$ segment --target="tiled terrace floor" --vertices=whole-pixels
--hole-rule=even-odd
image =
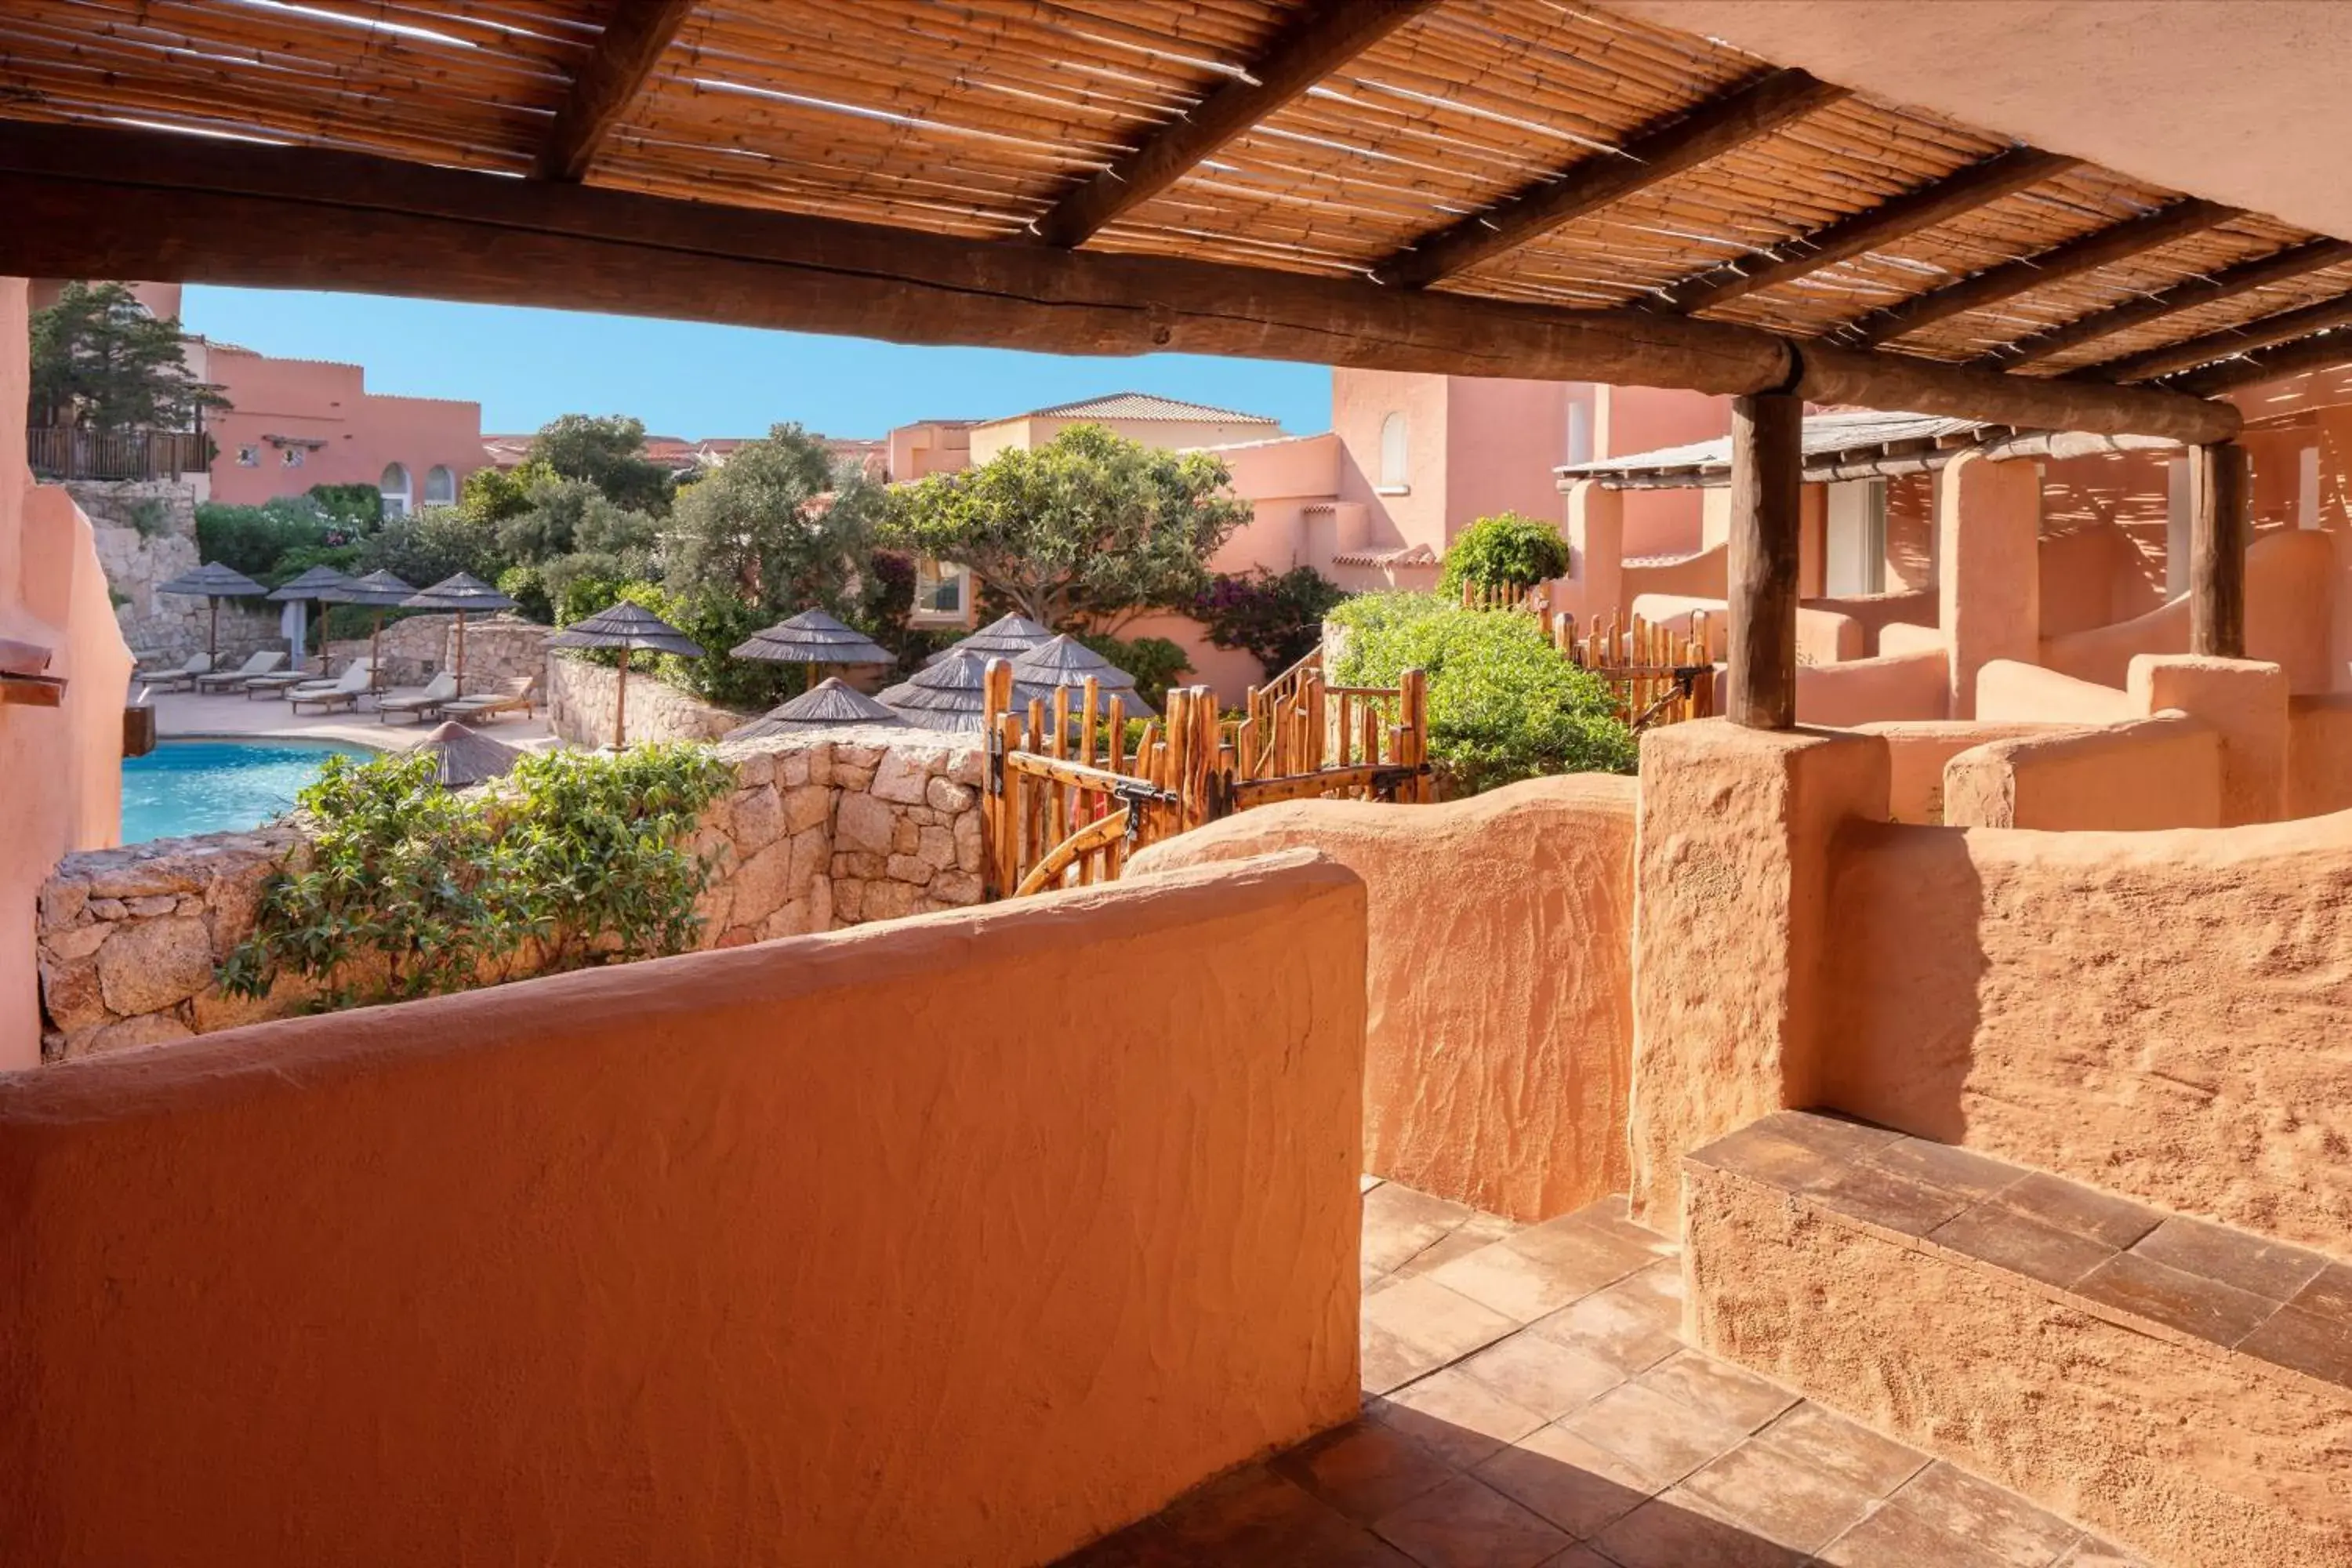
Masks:
[[[373,700],[364,702],[360,711],[319,712],[312,709],[296,714],[286,700],[257,700],[235,692],[224,694],[162,693],[152,698],[161,738],[213,737],[260,738],[354,742],[384,750],[404,749],[415,743],[436,726],[406,719],[380,722]],[[483,727],[485,732],[514,745],[539,751],[554,743],[544,707],[529,715],[518,711]],[[131,689],[135,698],[140,684],[134,678]]]
[[[1780,1568],[1811,1563],[1846,1568],[2135,1568],[2133,1560],[1998,1488],[1881,1436],[1754,1374],[1681,1344],[1680,1267],[1674,1243],[1632,1224],[1620,1199],[1529,1228],[1391,1184],[1369,1183],[1364,1195],[1363,1417],[1286,1453],[1210,1483],[1155,1517],[1065,1560],[1062,1568],[1165,1568],[1178,1563],[1314,1568]]]

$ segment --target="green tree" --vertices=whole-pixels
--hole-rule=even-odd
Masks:
[[[31,317],[29,423],[44,427],[78,426],[101,430],[184,430],[192,428],[201,409],[227,406],[216,387],[195,380],[186,365],[184,335],[176,319],[155,319],[121,283],[86,284],[68,282],[57,302]]]
[[[479,524],[496,524],[529,510],[530,488],[539,480],[557,477],[543,464],[527,461],[509,471],[487,467],[469,473],[461,484],[457,508]]]
[[[1248,652],[1257,658],[1269,678],[1278,675],[1319,646],[1323,617],[1348,595],[1310,566],[1302,565],[1277,575],[1259,567],[1244,574],[1218,574],[1191,608],[1192,616],[1207,628],[1211,640],[1217,646]]]
[[[646,431],[642,420],[625,416],[594,416],[567,414],[541,427],[530,448],[529,461],[544,467],[560,477],[588,482],[618,506],[659,515],[668,510],[674,489],[672,471],[646,456]]]
[[[1465,581],[1484,586],[1526,588],[1561,576],[1569,570],[1571,556],[1569,545],[1552,525],[1507,510],[1500,514],[1479,519],[1456,537],[1447,550],[1438,586],[1439,593],[1458,596]]]
[[[524,506],[488,525],[504,557],[520,564],[541,563],[580,552],[641,557],[639,572],[648,567],[661,524],[651,514],[619,505],[591,483],[541,470],[524,495]]]
[[[475,521],[456,507],[429,507],[383,520],[377,531],[362,541],[358,567],[362,572],[386,570],[422,589],[462,570],[493,584],[512,562],[500,552],[494,531]]]
[[[855,613],[854,593],[867,570],[883,490],[851,467],[837,468],[822,444],[796,425],[780,425],[764,439],[738,447],[724,466],[681,492],[663,531],[664,582],[671,591],[688,600],[731,598],[777,618],[816,605],[838,615]]]
[[[992,591],[1029,617],[1057,627],[1084,616],[1099,630],[1113,631],[1152,607],[1188,607],[1209,584],[1208,559],[1251,516],[1248,505],[1227,493],[1231,475],[1222,463],[1204,453],[1172,453],[1146,447],[1094,425],[1069,427],[1043,447],[1009,450],[973,468],[929,478],[895,491],[882,535],[885,543],[968,567]]]

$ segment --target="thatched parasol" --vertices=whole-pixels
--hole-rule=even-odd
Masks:
[[[1150,719],[1160,716],[1138,693],[1133,677],[1073,637],[1063,633],[1015,658],[1011,664],[1017,685],[1050,689],[1059,687],[1082,688],[1088,678],[1094,679],[1102,693],[1118,695],[1125,716]]]
[[[345,574],[326,565],[314,565],[266,596],[272,602],[318,602],[325,599],[329,591],[343,586],[352,581]],[[299,644],[291,649],[293,668],[299,670],[307,660],[308,647]],[[325,641],[322,628],[320,639],[322,652]]]
[[[732,657],[759,660],[834,666],[887,665],[897,662],[895,655],[821,609],[811,608],[757,633],[731,650]]]
[[[630,651],[642,649],[691,658],[703,657],[703,648],[640,605],[622,600],[562,629],[549,639],[550,647],[617,649],[620,655],[616,698],[614,750],[625,746],[625,691]]]
[[[226,597],[264,596],[268,591],[263,585],[221,563],[211,562],[158,585],[156,592],[209,598],[212,602],[207,652],[213,663],[217,665],[217,623],[219,600]]]
[[[321,602],[358,605],[371,607],[375,611],[371,640],[371,665],[373,684],[379,690],[387,685],[380,657],[380,639],[386,608],[402,605],[417,593],[414,587],[388,571],[380,570],[346,582],[318,595]]]
[[[464,694],[466,616],[469,613],[487,613],[515,608],[514,601],[469,574],[460,572],[399,602],[404,607],[456,612],[457,657],[455,662],[455,678],[459,695]]]
[[[935,730],[978,731],[985,728],[984,675],[991,656],[976,652],[952,650],[908,679],[881,691],[877,700],[912,726]],[[1049,694],[1049,689],[1016,687],[1016,701]]]
[[[983,658],[1001,657],[1010,659],[1051,639],[1054,635],[1051,629],[1017,613],[1010,613],[951,645],[928,661],[935,664],[954,654],[970,652]]]
[[[897,712],[847,685],[837,677],[827,677],[808,691],[774,709],[762,717],[730,731],[725,739],[732,741],[850,726],[900,725],[905,722]]]
[[[445,721],[418,742],[418,749],[436,754],[438,782],[446,788],[461,788],[505,774],[523,754],[520,749],[477,731],[456,721]]]

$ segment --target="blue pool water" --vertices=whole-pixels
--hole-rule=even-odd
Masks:
[[[255,826],[292,807],[297,793],[315,780],[329,754],[366,757],[375,753],[360,747],[327,742],[279,741],[166,741],[147,755],[123,761],[121,841],[127,844],[194,834],[240,830]]]

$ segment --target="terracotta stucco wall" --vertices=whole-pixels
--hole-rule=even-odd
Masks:
[[[1449,407],[1446,376],[1398,372],[1348,370],[1333,373],[1332,427],[1347,450],[1349,461],[1343,465],[1341,500],[1364,503],[1368,509],[1370,542],[1378,548],[1396,548],[1423,543],[1441,554],[1448,542],[1445,499],[1450,478],[1446,433]],[[1400,493],[1382,484],[1381,463],[1382,426],[1391,413],[1402,413],[1406,421],[1408,463],[1405,486]]]
[[[329,1018],[294,1020],[0,1080],[0,1180],[9,1265],[1,1296],[0,1536],[21,1563],[362,1563],[1035,1564],[1156,1508],[1188,1484],[1354,1415],[1364,910],[1362,886],[1339,867],[1301,856],[842,934],[645,963]]]
[[[1626,1186],[1625,1115],[1631,1051],[1632,856],[1636,786],[1632,779],[1588,775],[1529,781],[1465,801],[1426,807],[1318,800],[1259,808],[1165,842],[1137,858],[1139,868],[1196,865],[1304,846],[1327,853],[1364,878],[1370,901],[1364,1127],[1368,1171],[1528,1222],[1567,1212]]]
[[[2280,664],[2287,672],[2291,689],[2299,694],[2330,690],[2330,622],[2341,608],[2330,599],[2352,585],[2335,573],[2332,538],[2324,532],[2280,529],[2259,534],[2248,547],[2246,571],[2248,656]],[[2041,640],[2041,661],[2051,669],[2105,684],[2119,685],[2132,658],[2143,654],[2186,654],[2189,644],[2189,607],[2185,595],[2133,619]]]
[[[52,708],[0,703],[0,797],[6,801],[6,829],[0,833],[0,1069],[30,1066],[39,1060],[39,1004],[34,939],[37,892],[57,859],[70,849],[111,844],[119,830],[121,716],[131,663],[108,595],[90,524],[65,492],[31,483],[21,422],[0,421],[0,637],[49,650],[47,672],[68,681],[61,704]],[[0,278],[0,409],[23,407],[28,385],[26,282]]]
[[[1451,377],[1448,381],[1446,530],[1450,540],[1479,519],[1509,510],[1558,526],[1562,517],[1562,500],[1558,489],[1557,468],[1567,459],[1570,392],[1585,390],[1581,384],[1504,378]]]
[[[2352,1029],[2352,815],[2238,828],[2140,833],[2043,833],[1855,825],[1835,846],[1829,893],[1841,935],[1830,952],[1827,1104],[1919,1135],[1968,1145],[2165,1205],[2344,1255],[2352,1224],[2352,1071],[2341,1047]]]
[[[334,363],[280,359],[211,344],[205,351],[205,375],[220,385],[232,406],[207,416],[207,427],[220,448],[211,469],[213,500],[252,505],[280,495],[298,495],[319,484],[379,484],[386,466],[396,461],[408,468],[412,507],[425,505],[426,475],[433,466],[447,467],[456,484],[486,464],[477,403],[377,395],[366,392],[362,367]],[[305,452],[300,467],[286,468],[281,448],[266,440],[272,434],[320,441],[325,445]],[[239,448],[257,447],[257,466],[247,467],[238,462]]]

